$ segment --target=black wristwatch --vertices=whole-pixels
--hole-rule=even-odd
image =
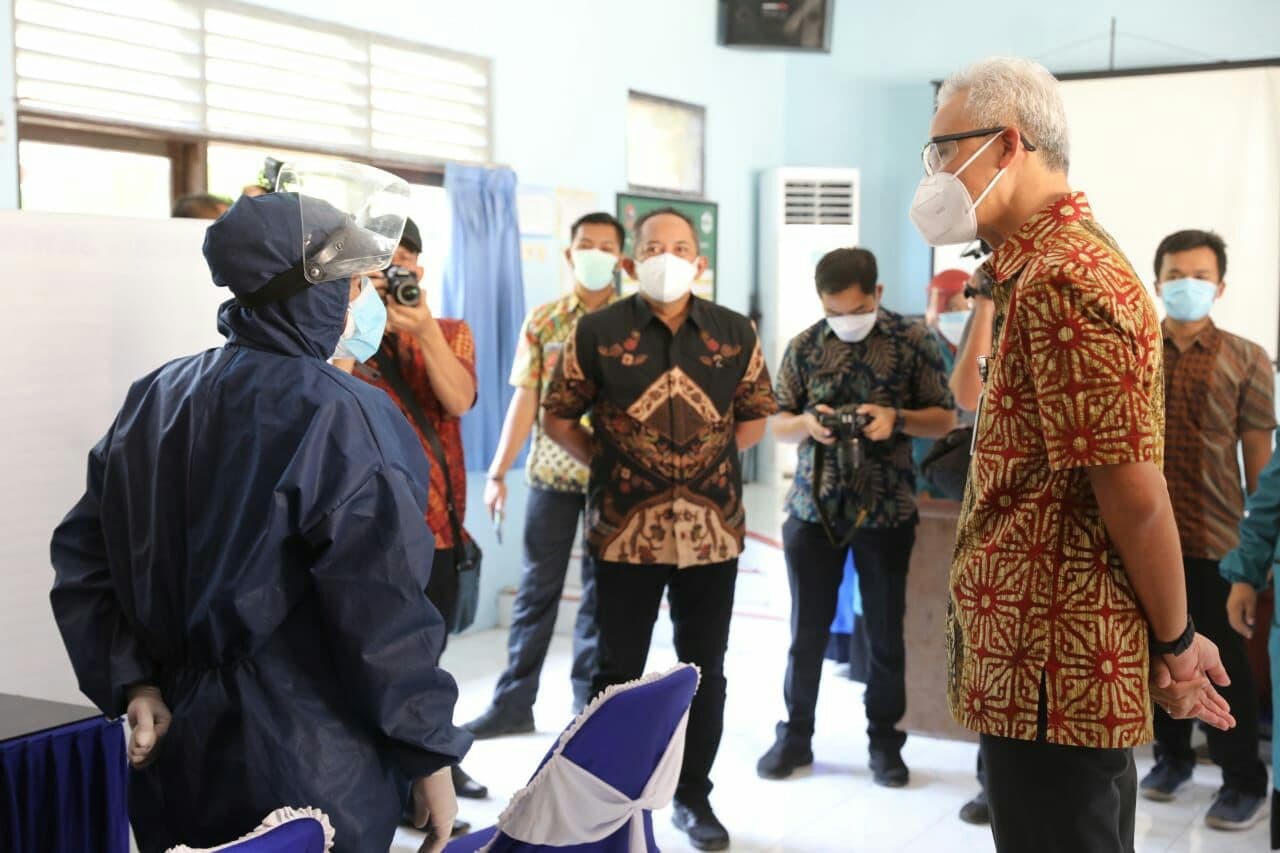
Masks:
[[[1157,656],[1169,655],[1177,657],[1189,649],[1196,633],[1195,627],[1192,619],[1188,617],[1187,624],[1181,635],[1173,641],[1165,642],[1159,641],[1154,634],[1149,634],[1150,654]]]
[[[903,434],[905,428],[906,420],[903,410],[899,408],[900,409],[895,409],[895,419],[893,427],[893,435],[899,435]]]

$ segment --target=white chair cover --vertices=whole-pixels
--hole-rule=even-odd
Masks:
[[[303,819],[313,819],[320,823],[325,837],[325,851],[331,851],[334,843],[335,833],[326,814],[321,810],[309,807],[295,808],[285,807],[276,810],[266,816],[256,829],[236,840],[213,848],[192,848],[186,845],[179,845],[169,849],[166,853],[216,853],[259,837],[288,822]]]
[[[673,799],[682,767],[689,712],[684,713],[655,769],[638,798],[633,800],[564,756],[562,750],[587,720],[617,692],[666,677],[668,673],[656,673],[634,682],[610,688],[598,696],[562,736],[553,755],[522,791],[517,793],[498,821],[498,830],[509,837],[529,844],[553,846],[572,846],[605,840],[629,823],[630,851],[647,850],[643,813],[666,807]]]

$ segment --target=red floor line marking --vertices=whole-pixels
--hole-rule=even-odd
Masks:
[[[783,544],[778,540],[770,538],[758,533],[749,530],[745,532],[745,537],[769,546],[779,550],[783,550]]]

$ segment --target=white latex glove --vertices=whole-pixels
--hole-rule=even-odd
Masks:
[[[128,700],[127,717],[131,730],[128,754],[129,763],[136,768],[142,768],[151,763],[153,749],[167,732],[172,720],[171,712],[163,700],[159,688],[151,685],[137,685],[128,689]]]
[[[426,832],[426,837],[418,853],[442,853],[450,839],[458,809],[450,767],[445,767],[430,776],[417,779],[412,786],[413,823],[416,827]]]

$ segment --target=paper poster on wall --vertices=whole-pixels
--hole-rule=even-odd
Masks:
[[[586,214],[601,211],[597,192],[567,188],[557,188],[555,192],[556,216],[557,222],[555,232],[557,246],[561,249],[556,253],[563,259],[563,248],[567,247],[570,241],[569,231],[574,222]],[[575,283],[572,270],[568,264],[562,260],[560,264],[560,285],[561,293],[568,293],[574,289]]]
[[[520,186],[517,191],[517,213],[520,230],[522,269],[526,305],[532,307],[552,300],[560,296],[560,239],[556,236],[557,224],[557,209],[556,192],[552,187]]]
[[[711,301],[716,301],[716,275],[718,231],[718,205],[714,202],[675,199],[618,192],[616,199],[617,216],[624,226],[626,237],[624,255],[631,257],[634,241],[634,227],[637,220],[647,212],[664,207],[671,207],[688,216],[693,222],[698,233],[699,253],[707,259],[707,268],[693,285],[693,294]],[[621,283],[621,292],[626,295],[636,292],[639,286],[636,280],[623,273]]]

